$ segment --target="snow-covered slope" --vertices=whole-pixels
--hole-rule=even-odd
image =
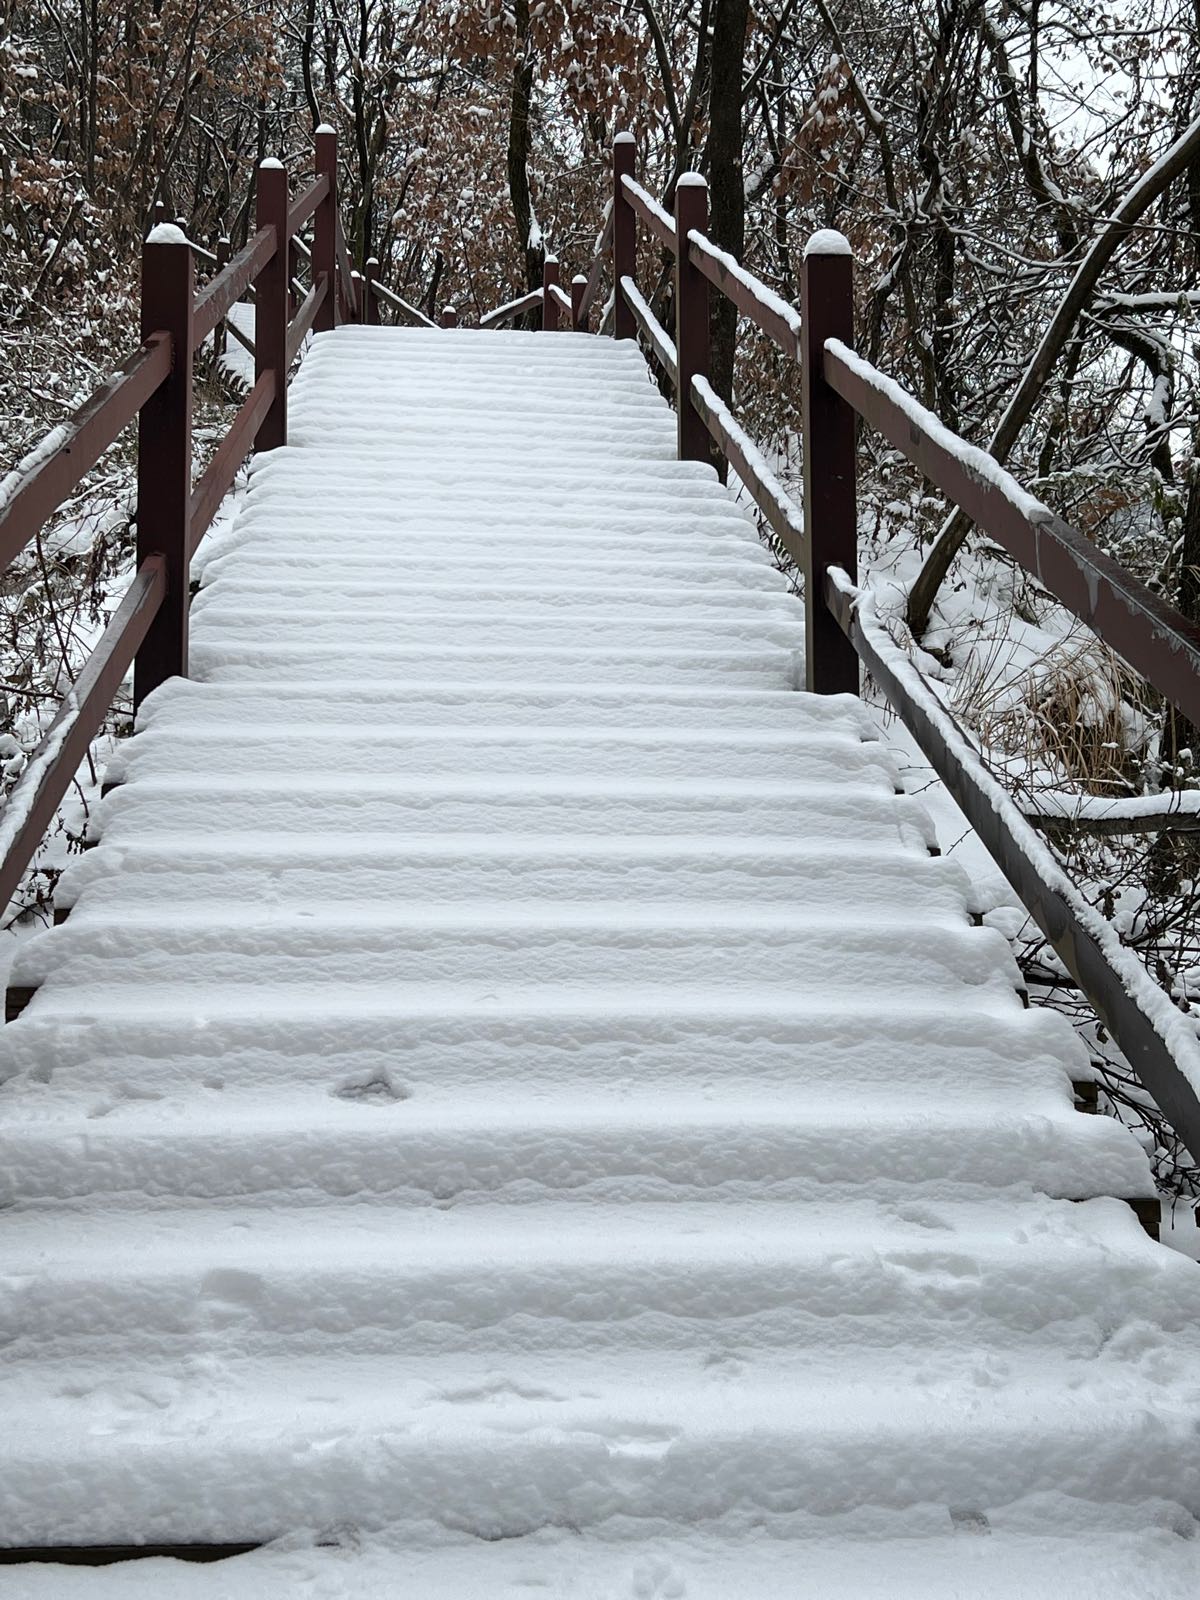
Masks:
[[[292,391],[292,445],[257,461],[242,514],[209,555],[194,612],[193,681],[165,685],[113,766],[96,845],[62,882],[66,924],[24,946],[12,982],[38,991],[5,1035],[0,1150],[3,1225],[0,1528],[6,1546],[307,1540],[216,1567],[9,1572],[4,1595],[352,1595],[454,1600],[523,1595],[873,1600],[1190,1594],[1200,1505],[1200,1271],[1148,1241],[1120,1197],[1151,1194],[1144,1155],[1117,1123],[1075,1112],[1069,1083],[1088,1069],[1063,1019],[1023,1009],[1012,958],[954,865],[929,854],[929,827],[852,701],[797,694],[802,613],[709,470],[674,460],[674,424],[633,347],[584,336],[346,329],[317,338]]]

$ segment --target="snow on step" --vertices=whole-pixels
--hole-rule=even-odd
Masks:
[[[9,1422],[0,1525],[8,1545],[267,1540],[287,1542],[220,1568],[91,1574],[87,1593],[314,1595],[705,1597],[863,1597],[1183,1595],[1197,1569],[1200,1273],[1147,1240],[1118,1198],[1152,1193],[1143,1151],[1117,1123],[1072,1108],[1087,1059],[1063,1018],[1024,1008],[1011,955],[955,863],[930,855],[931,829],[853,700],[802,695],[803,609],[712,472],[674,459],[674,424],[632,344],[585,337],[346,329],[316,339],[292,390],[292,444],[257,461],[241,515],[206,548],[193,622],[193,680],[164,685],[113,762],[88,851],[62,878],[64,925],[21,946],[12,982],[33,996],[4,1037],[0,1403]],[[72,1597],[76,1578],[29,1569],[5,1593]]]

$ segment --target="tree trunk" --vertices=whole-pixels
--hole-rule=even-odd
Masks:
[[[707,150],[710,191],[710,234],[716,244],[741,260],[745,243],[745,201],[743,163],[743,122],[742,118],[744,59],[749,16],[749,0],[714,0],[712,15],[710,121]],[[718,394],[731,402],[737,331],[737,312],[725,295],[711,296],[712,357],[710,378]]]
[[[526,287],[531,291],[540,286],[542,277],[542,253],[536,241],[531,238],[533,218],[529,181],[529,161],[531,150],[530,110],[533,81],[533,61],[529,38],[529,0],[515,0],[516,46],[511,101],[507,165],[510,196],[519,250],[525,265]]]

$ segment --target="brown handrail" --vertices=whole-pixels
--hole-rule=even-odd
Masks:
[[[1200,1160],[1200,1045],[1180,1028],[1170,998],[1154,987],[1110,927],[1086,904],[1003,793],[907,657],[864,624],[865,597],[857,586],[856,417],[875,427],[1054,594],[1193,721],[1200,722],[1200,630],[1036,500],[991,458],[962,440],[852,349],[852,258],[844,237],[825,230],[813,236],[804,257],[800,314],[707,238],[704,180],[688,174],[677,188],[673,241],[644,189],[632,179],[633,141],[621,135],[614,144],[613,270],[616,337],[643,337],[672,378],[676,394],[681,458],[706,459],[709,434],[740,477],[774,532],[805,573],[807,681],[811,691],[859,693],[861,663],[870,671],[1063,961],[1191,1155]],[[804,517],[707,378],[710,283],[803,367]],[[665,359],[667,336],[635,284],[636,223],[640,218],[675,257],[676,334],[674,371]]]
[[[189,558],[194,552],[233,483],[240,465],[251,451],[262,422],[275,397],[277,379],[274,371],[266,371],[256,382],[240,408],[232,425],[192,493],[189,517]]]
[[[303,344],[305,338],[311,330],[326,295],[328,284],[325,279],[320,279],[308,292],[289,325],[286,348],[286,369],[290,369]]]
[[[335,225],[335,256],[338,274],[341,284],[344,306],[349,310],[351,318],[356,321],[360,314],[351,261],[345,239],[340,216],[338,214]]]
[[[313,215],[319,205],[329,193],[329,178],[327,174],[322,174],[314,179],[291,203],[288,214],[288,232],[290,237],[298,233]]]
[[[626,174],[622,176],[622,187],[628,202],[638,217],[662,245],[674,253],[677,248],[677,238],[673,220],[645,188],[630,175]]]
[[[135,416],[139,423],[138,480],[138,566],[132,585],[0,813],[0,894],[10,899],[129,666],[135,666],[135,706],[167,676],[187,670],[188,563],[249,451],[286,441],[286,373],[311,327],[336,325],[335,282],[348,271],[336,210],[337,135],[323,127],[317,134],[318,177],[290,201],[286,173],[278,162],[265,162],[258,173],[259,226],[245,247],[197,294],[194,288],[193,247],[176,228],[150,237],[143,252],[142,346],[18,467],[0,490],[0,569],[13,561]],[[254,340],[227,324],[256,358],[256,382],[206,469],[194,486],[191,481],[192,355],[248,294],[256,299]],[[288,265],[295,230],[316,216],[313,262],[314,282],[293,315],[288,312]]]
[[[505,323],[540,305],[543,299],[543,288],[537,288],[519,298],[497,307],[480,319],[479,325],[483,330],[501,326]]]
[[[797,565],[803,565],[807,551],[803,522],[798,508],[769,467],[756,446],[705,378],[695,377],[692,383],[692,397],[714,441],[747,489],[774,532]]]
[[[166,558],[156,555],[142,562],[122,601],[9,796],[0,815],[0,905],[7,905],[16,891],[25,868],[36,851],[97,730],[167,593]]]
[[[899,715],[1067,969],[1088,998],[1138,1078],[1194,1159],[1200,1157],[1200,1048],[1167,995],[1155,987],[1133,953],[1121,946],[1115,930],[1089,905],[995,779],[911,661],[873,618],[868,598],[834,566],[825,575],[824,600],[864,664]],[[1176,1057],[1182,1055],[1191,1069],[1190,1074]]]
[[[104,381],[72,415],[13,470],[18,481],[0,497],[0,572],[8,567],[138,413],[145,401],[159,388],[171,369],[171,340],[166,333],[156,333],[138,348],[116,373]]]
[[[654,314],[652,309],[632,279],[624,276],[621,281],[621,286],[638,327],[660,365],[669,376],[673,384],[678,385],[678,365],[676,349],[674,343]]]
[[[1064,606],[1108,643],[1140,674],[1195,723],[1200,723],[1200,629],[1128,571],[1034,498],[993,458],[955,435],[901,387],[839,341],[830,340],[822,353],[825,380],[853,409],[906,455],[920,471],[1041,582]]]
[[[586,285],[583,292],[579,309],[580,318],[585,325],[599,289],[612,240],[612,216],[610,211],[601,232],[596,253],[586,276]]]
[[[396,310],[411,317],[421,326],[436,328],[437,324],[416,307],[378,280],[373,280],[371,286],[372,294]]]
[[[211,280],[197,298],[193,315],[193,331],[196,342],[194,348],[198,348],[252,285],[273,256],[276,246],[274,228],[264,228],[256,233],[226,267]]]
[[[688,234],[689,259],[717,289],[774,341],[785,354],[794,359],[800,359],[801,328],[799,315],[766,285],[742,268],[732,255],[718,249],[708,238],[693,231]]]

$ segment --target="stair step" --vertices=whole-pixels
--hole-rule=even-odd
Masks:
[[[199,1340],[209,1352],[329,1356],[474,1354],[699,1350],[714,1344],[801,1349],[816,1363],[855,1347],[924,1362],[935,1346],[952,1363],[954,1348],[1017,1353],[1050,1334],[1061,1357],[1090,1357],[1115,1324],[1179,1333],[1200,1319],[1200,1277],[1182,1257],[1150,1248],[1129,1209],[1113,1201],[1069,1202],[1030,1197],[999,1209],[976,1202],[883,1204],[851,1199],[838,1206],[712,1203],[471,1205],[448,1209],[330,1205],[316,1212],[269,1208],[103,1211],[72,1218],[68,1231],[57,1211],[23,1211],[5,1221],[5,1276],[0,1285],[0,1339],[8,1365],[87,1359],[103,1349],[118,1362],[190,1353]]]
[[[654,838],[667,845],[676,836],[695,835],[708,839],[752,835],[758,839],[846,840],[848,795],[845,786],[795,783],[645,780],[626,776],[609,780],[510,776],[424,778],[414,775],[356,776],[352,792],[341,775],[309,773],[302,777],[249,775],[233,778],[211,772],[200,785],[190,774],[170,778],[141,773],[136,783],[115,787],[92,814],[92,836],[125,842],[183,834],[315,836],[388,840],[487,833],[497,836]],[[927,852],[934,840],[931,822],[919,800],[859,787],[855,794],[852,838],[862,846],[885,843]]]
[[[1118,1506],[1150,1500],[1200,1503],[1193,1418],[1160,1406],[1155,1382],[1116,1359],[1088,1362],[1083,1386],[1080,1362],[1049,1356],[949,1360],[941,1349],[922,1362],[877,1356],[865,1373],[857,1352],[845,1360],[769,1350],[760,1357],[726,1348],[594,1360],[522,1356],[255,1360],[191,1359],[121,1367],[17,1369],[5,1379],[10,1442],[0,1501],[6,1540],[14,1544],[265,1540],[293,1527],[428,1525],[508,1540],[551,1524],[584,1529],[647,1513],[682,1526],[735,1515],[750,1519],[803,1507],[811,1517],[913,1512],[927,1506],[997,1508],[1041,1494]]]
[[[178,1101],[96,1093],[89,1103],[29,1105],[30,1114],[0,1124],[0,1202],[128,1195],[199,1200],[286,1195],[300,1209],[331,1197],[389,1197],[417,1205],[485,1194],[517,1204],[557,1193],[601,1200],[769,1199],[800,1202],[834,1194],[934,1197],[1013,1187],[1073,1200],[1108,1194],[1136,1197],[1154,1193],[1143,1153],[1131,1134],[1111,1119],[1078,1115],[1064,1086],[1060,1106],[1013,1110],[987,1094],[934,1107],[916,1098],[910,1110],[879,1094],[817,1096],[800,1086],[787,1093],[775,1085],[726,1100],[700,1088],[589,1095],[577,1082],[554,1090],[465,1096],[418,1090],[406,1099],[403,1069],[387,1080],[402,1097],[267,1093],[226,1103],[219,1085],[229,1067],[218,1064],[210,1074],[211,1094],[189,1097],[182,1118]],[[88,1016],[89,996],[83,995],[73,1020]],[[136,1025],[136,990],[127,1011]],[[169,991],[155,1001],[169,1007]]]
[[[744,914],[756,906],[802,906],[805,915],[855,906],[858,921],[878,913],[890,920],[921,906],[943,918],[965,917],[978,900],[959,864],[894,848],[866,847],[850,861],[832,844],[825,850],[799,842],[715,839],[636,840],[589,836],[570,840],[468,837],[398,841],[359,837],[336,841],[306,835],[281,840],[268,834],[214,838],[193,835],[168,846],[149,838],[91,851],[68,867],[56,887],[56,909],[75,908],[92,887],[106,910],[221,902],[233,916],[236,903],[338,908],[339,917],[352,915],[355,906],[465,900],[575,902],[622,901],[631,906],[663,902],[710,902]]]

